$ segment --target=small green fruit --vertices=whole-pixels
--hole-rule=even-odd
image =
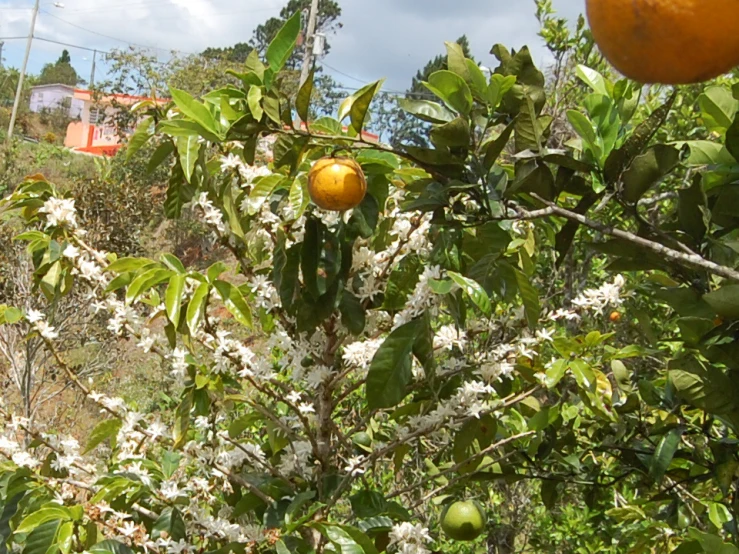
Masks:
[[[478,504],[472,501],[457,501],[446,508],[442,514],[441,526],[446,535],[452,539],[462,541],[471,541],[478,537],[483,531],[485,527],[486,521],[485,513]]]
[[[369,452],[371,451],[372,440],[368,433],[364,432],[358,432],[352,436],[352,442],[356,448],[360,453]]]

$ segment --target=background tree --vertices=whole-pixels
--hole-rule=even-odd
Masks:
[[[428,140],[427,135],[429,127],[419,120],[398,107],[393,110],[391,98],[385,97],[384,101],[378,106],[379,117],[383,130],[387,129],[391,136],[391,144],[397,146],[404,144],[422,147],[428,146]],[[406,90],[405,97],[409,101],[420,100],[430,100],[435,97],[423,84],[431,74],[437,71],[448,69],[446,55],[439,54],[427,63],[412,79],[410,88]],[[460,45],[466,58],[473,59],[470,51],[468,38],[464,35],[457,39],[456,43]]]
[[[264,23],[257,26],[249,43],[263,58],[267,47],[274,38],[287,19],[297,12],[306,12],[310,8],[311,0],[290,0],[280,11],[279,17],[271,17]],[[341,10],[339,3],[334,0],[319,0],[316,31],[327,35],[324,54],[328,54],[330,50],[330,43],[327,36],[339,30],[342,25],[339,21]],[[304,54],[303,34],[300,35],[299,44],[291,55],[285,66],[286,69],[300,69]]]
[[[64,84],[74,86],[86,82],[81,79],[74,68],[71,63],[71,58],[68,51],[64,49],[59,59],[54,63],[45,64],[36,80],[36,84]]]

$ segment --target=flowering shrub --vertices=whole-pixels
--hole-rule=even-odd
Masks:
[[[180,404],[172,413],[141,413],[83,383],[57,347],[54,323],[42,312],[3,307],[2,322],[8,326],[26,318],[62,372],[106,416],[82,445],[0,408],[5,423],[0,440],[0,535],[5,546],[25,552],[157,553],[316,552],[421,554],[462,551],[439,532],[438,517],[444,505],[464,496],[479,500],[491,515],[486,542],[492,545],[504,508],[497,483],[532,480],[545,506],[587,502],[622,524],[606,547],[617,553],[636,545],[664,553],[682,544],[704,549],[733,518],[723,496],[730,483],[685,465],[706,463],[733,474],[739,464],[728,458],[692,459],[683,447],[711,448],[734,433],[731,398],[718,407],[705,391],[725,371],[688,351],[698,343],[662,349],[612,327],[607,316],[612,309],[638,309],[637,295],[659,286],[676,294],[685,271],[699,269],[706,279],[733,279],[731,267],[584,217],[606,179],[621,183],[670,107],[651,114],[634,130],[611,96],[600,94],[620,123],[615,131],[577,126],[583,141],[578,155],[547,151],[543,83],[526,50],[514,53],[495,47],[501,66],[489,80],[451,44],[448,69],[431,75],[428,87],[444,103],[406,102],[406,110],[434,124],[430,136],[435,149],[406,148],[396,151],[362,138],[363,123],[378,83],[364,88],[342,103],[338,118],[307,122],[307,131],[292,126],[292,105],[271,85],[298,36],[296,15],[267,50],[267,66],[251,55],[241,88],[227,87],[198,100],[172,89],[173,106],[162,112],[153,106],[128,147],[141,146],[155,132],[164,139],[154,160],[176,153],[165,207],[170,218],[192,208],[233,257],[198,273],[168,253],[156,259],[117,256],[89,244],[76,216],[75,201],[41,178],[29,178],[1,205],[4,211],[22,220],[37,279],[51,302],[73,290],[87,294],[91,309],[106,316],[108,330],[166,364]],[[626,275],[636,264],[609,276],[603,271],[569,299],[556,291],[562,282],[547,248],[566,254],[579,224],[675,264],[652,274],[654,285]],[[310,205],[305,176],[313,161],[338,149],[350,150],[367,173],[369,193],[360,206],[345,213],[324,212]],[[667,504],[688,511],[696,529],[677,535],[660,514]],[[269,168],[252,166],[260,135],[277,135]],[[306,120],[312,80],[299,92],[294,109]],[[688,491],[683,484],[692,475],[704,475],[702,491]],[[714,340],[730,328],[700,323]],[[516,155],[500,157],[513,134]],[[720,302],[697,298],[728,317]],[[690,320],[714,318],[711,308]],[[688,323],[664,323],[670,333]],[[617,85],[621,95],[632,86],[624,81]],[[728,342],[713,343],[715,357]],[[663,498],[639,499],[662,490]],[[707,521],[717,534],[705,534]]]

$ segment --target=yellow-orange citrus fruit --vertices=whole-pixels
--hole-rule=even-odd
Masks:
[[[611,313],[609,317],[610,321],[616,323],[620,321],[622,317],[621,313],[616,311],[615,311]]]
[[[322,158],[315,163],[309,172],[308,181],[308,190],[312,201],[322,209],[333,211],[344,211],[355,207],[361,203],[366,193],[367,185],[363,171],[357,162],[348,158]]]
[[[641,83],[684,84],[705,81],[727,72],[739,64],[739,0],[587,0],[586,9],[593,36],[600,49],[613,66],[626,76]]]

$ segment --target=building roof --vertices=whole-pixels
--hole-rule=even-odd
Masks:
[[[101,91],[94,91],[83,89],[74,89],[74,93],[75,97],[84,100],[94,100],[100,102],[109,102],[114,99],[123,104],[131,104],[142,101],[154,101],[161,105],[170,102],[170,98],[152,98],[144,96],[140,96],[117,93],[103,93],[101,92],[99,97],[95,98],[92,96],[96,93]]]
[[[60,87],[68,89],[72,92],[76,91],[75,87],[74,87],[70,85],[58,83],[54,83],[56,84],[48,84],[36,85],[31,87],[31,90],[35,89],[44,88],[50,88],[54,87],[55,88]]]

